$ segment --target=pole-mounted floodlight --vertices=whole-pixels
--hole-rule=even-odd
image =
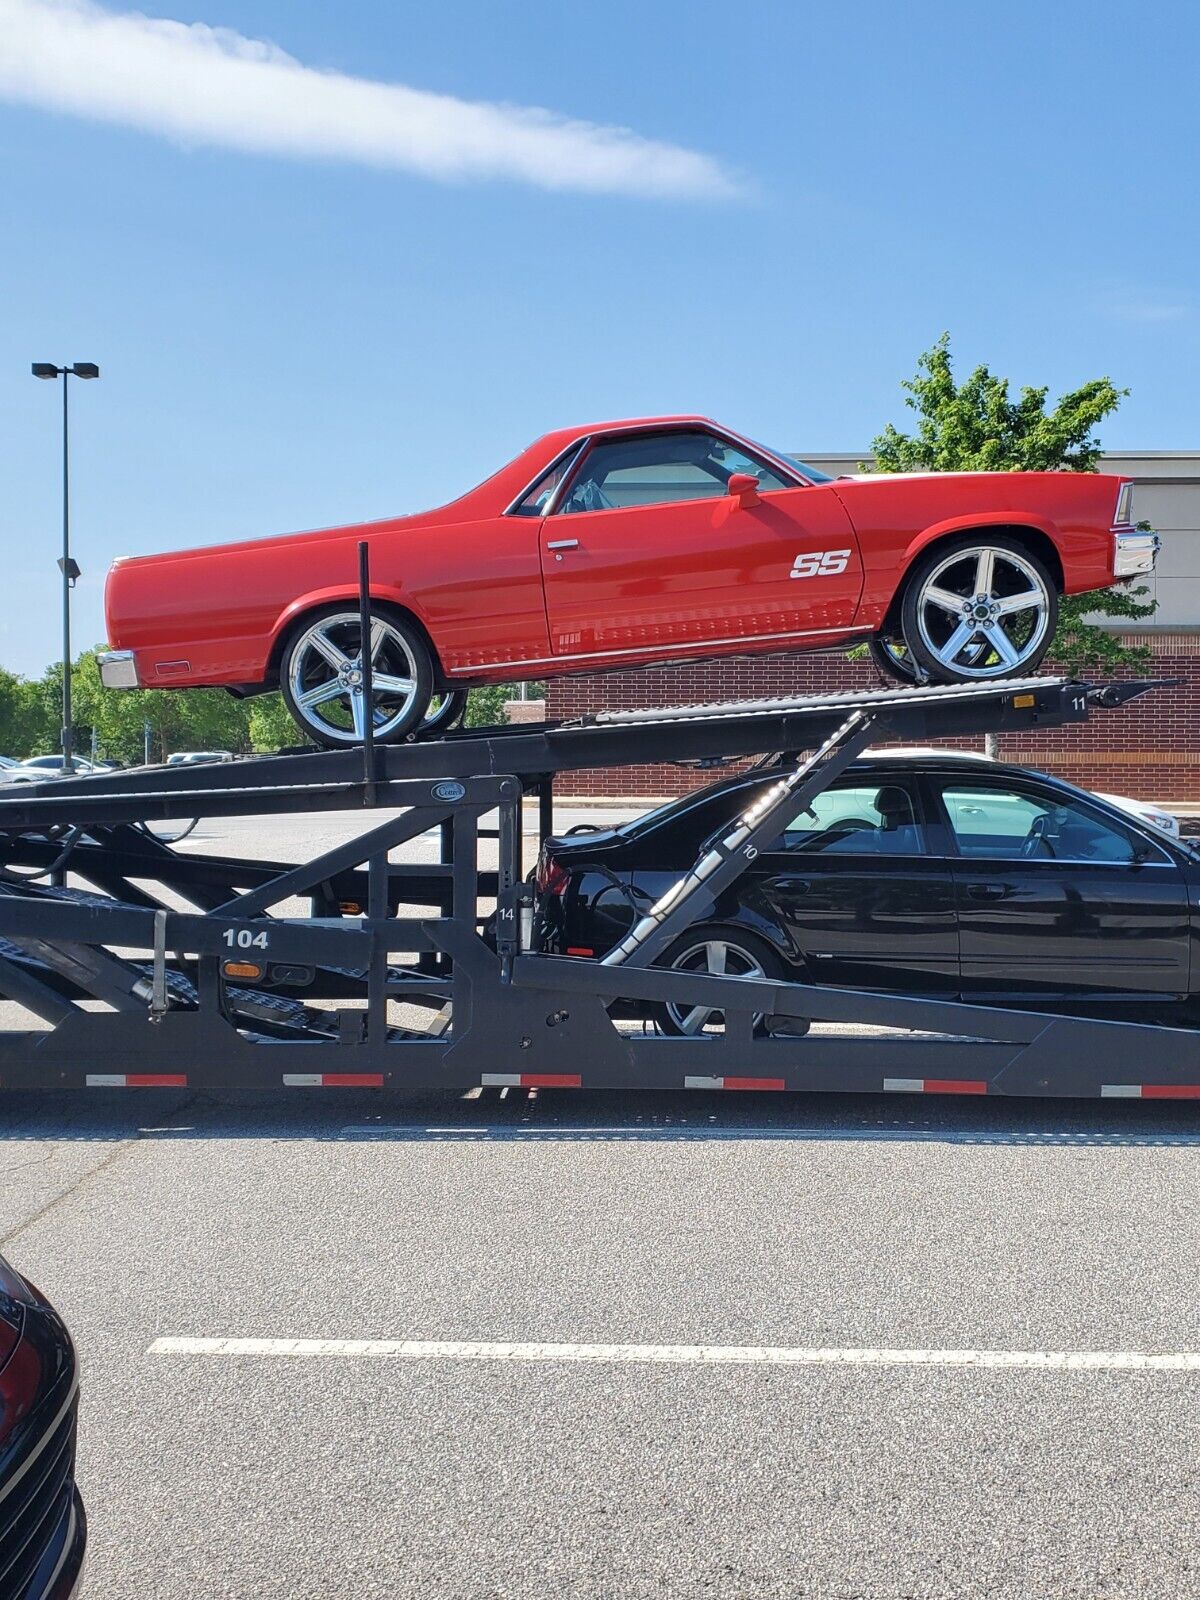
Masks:
[[[32,375],[40,379],[63,378],[63,444],[62,467],[63,543],[62,554],[57,563],[62,574],[63,616],[63,658],[62,725],[61,741],[64,773],[74,772],[71,697],[70,593],[81,572],[70,552],[69,494],[69,444],[68,379],[72,375],[85,380],[97,379],[100,375],[98,364],[88,362],[77,362],[70,366],[59,366],[52,363],[36,362],[31,365]]]

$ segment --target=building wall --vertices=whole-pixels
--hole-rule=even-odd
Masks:
[[[1105,457],[1104,468],[1136,478],[1134,513],[1158,528],[1165,540],[1153,586],[1160,610],[1128,638],[1153,652],[1147,675],[1180,680],[1118,711],[1098,713],[1088,725],[1029,736],[1007,736],[1001,743],[1002,758],[1045,769],[1086,787],[1181,805],[1200,803],[1200,452],[1139,452]],[[602,710],[665,706],[878,687],[881,681],[869,662],[848,662],[844,650],[659,667],[555,680],[548,687],[547,716],[566,720]],[[658,797],[683,793],[710,780],[713,774],[666,765],[564,775],[561,793],[590,797]],[[851,454],[801,456],[831,474],[855,470],[862,457]]]

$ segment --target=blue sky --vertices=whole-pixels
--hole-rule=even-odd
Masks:
[[[316,3],[299,0],[163,0],[150,14],[271,42],[304,66],[339,74],[355,120],[356,79],[630,129],[650,146],[601,148],[590,191],[572,187],[597,140],[553,150],[554,128],[522,172],[505,119],[447,181],[379,153],[258,150],[253,95],[232,143],[155,131],[154,75],[68,58],[43,75],[5,51],[5,20],[26,28],[38,6],[86,7],[87,0],[0,0],[0,539],[9,603],[0,613],[0,664],[34,673],[57,653],[58,397],[28,375],[30,360],[97,360],[103,378],[73,390],[78,639],[100,638],[102,575],[112,556],[411,511],[454,495],[551,427],[619,415],[698,409],[787,448],[861,449],[888,419],[904,424],[899,382],[944,327],[951,331],[960,372],[982,359],[1014,380],[1064,389],[1104,372],[1133,392],[1102,437],[1109,446],[1200,447],[1196,66],[1200,27],[1194,7],[1159,3],[1136,23],[1116,4],[860,4],[848,9],[764,0],[608,0],[602,8],[554,0]],[[383,139],[369,93],[354,138]],[[421,127],[437,147],[441,112],[433,105]]]

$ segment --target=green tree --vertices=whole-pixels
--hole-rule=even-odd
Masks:
[[[483,727],[503,724],[505,720],[504,706],[510,701],[519,698],[519,685],[512,683],[505,683],[469,690],[465,721],[466,727]],[[526,698],[539,699],[545,696],[545,684],[540,682],[526,683]]]
[[[52,704],[45,693],[42,684],[24,679],[4,669],[0,669],[0,753],[20,759],[36,754],[47,753],[58,746],[61,718],[61,701]]]
[[[873,442],[876,470],[881,472],[986,470],[991,471],[1097,471],[1102,451],[1094,429],[1118,408],[1127,391],[1117,389],[1108,377],[1093,380],[1063,396],[1048,410],[1048,388],[1023,387],[1017,400],[1010,399],[1009,383],[980,365],[959,385],[953,375],[949,335],[945,334],[919,358],[917,376],[904,382],[906,405],[918,414],[916,432],[907,435],[889,423]],[[1153,614],[1157,602],[1144,600],[1147,589],[1124,584],[1111,589],[1063,599],[1052,655],[1068,671],[1125,666],[1144,667],[1150,653],[1145,648],[1125,645],[1117,635],[1086,620],[1091,615],[1137,622]]]
[[[146,724],[150,726],[151,760],[161,760],[178,749],[225,749],[242,752],[250,748],[248,702],[240,701],[218,688],[169,691],[145,690],[108,690],[100,682],[96,650],[85,651],[73,666],[73,708],[79,752],[86,755],[94,728],[98,755],[139,763],[143,756]],[[52,667],[43,681],[57,687],[62,677],[59,668]]]
[[[251,748],[258,752],[273,752],[283,747],[304,744],[309,742],[291,716],[280,694],[276,692],[252,698],[246,703],[248,707],[248,729]]]

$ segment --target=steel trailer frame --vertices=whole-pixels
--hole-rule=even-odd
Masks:
[[[286,753],[224,765],[105,774],[0,792],[0,991],[44,1023],[0,1034],[0,1087],[19,1089],[164,1086],[212,1090],[341,1087],[458,1093],[481,1086],[900,1092],[1200,1098],[1200,1031],[661,969],[654,959],[870,741],[924,742],[956,735],[1066,726],[1137,697],[1151,682],[1097,685],[1042,678],[977,685],[889,690],[609,714],[561,724],[457,732],[435,740],[356,751]],[[528,947],[532,888],[523,878],[521,808],[525,794],[538,795],[540,834],[551,831],[554,780],[571,770],[669,760],[706,764],[756,756],[774,758],[778,780],[602,962],[536,954]],[[359,808],[370,825],[354,840],[296,864],[197,856],[148,838],[135,824],[187,814],[205,818]],[[616,1013],[662,1000],[721,1009],[722,1032],[672,1039],[620,1024]],[[436,830],[441,858],[428,866],[390,861],[392,850]],[[497,870],[480,869],[481,819],[496,812]],[[820,1032],[812,1023],[883,1026],[889,1034]],[[493,938],[481,936],[481,899],[496,901]],[[279,911],[298,896],[309,900],[307,915]]]

